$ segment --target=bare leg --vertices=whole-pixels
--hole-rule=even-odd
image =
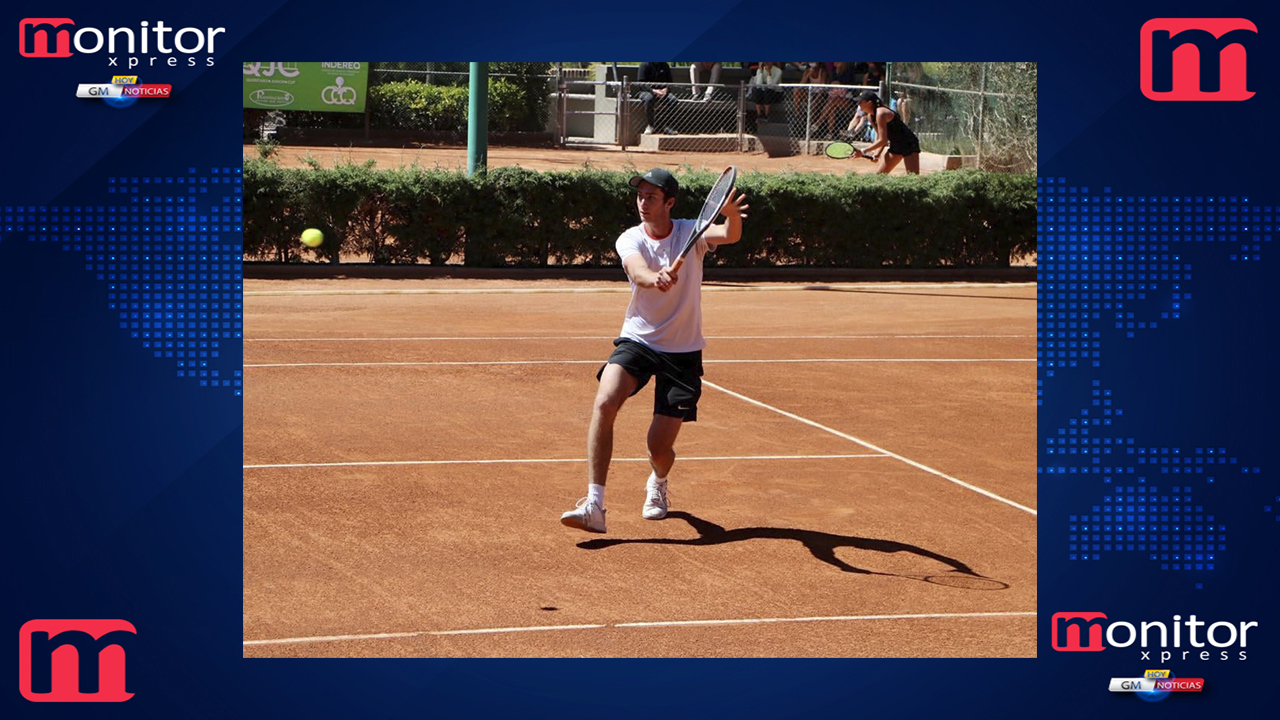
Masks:
[[[682,425],[683,419],[655,414],[649,429],[647,441],[650,460],[653,470],[659,478],[666,478],[676,460],[676,454],[674,450],[674,443]]]
[[[589,483],[605,485],[612,452],[614,419],[627,398],[635,391],[638,381],[620,365],[609,363],[601,376],[588,431],[587,447]]]
[[[880,174],[889,174],[902,160],[903,156],[889,153],[886,149],[881,152],[880,165],[878,172]]]
[[[920,153],[913,153],[904,157],[903,163],[907,173],[912,174],[920,174],[919,166],[920,160]]]

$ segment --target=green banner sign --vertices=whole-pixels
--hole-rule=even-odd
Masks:
[[[330,112],[364,112],[368,82],[368,63],[358,62],[244,62],[243,67],[243,107],[256,109],[325,111]]]

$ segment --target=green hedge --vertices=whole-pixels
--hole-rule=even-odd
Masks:
[[[627,172],[591,170],[540,172],[513,167],[496,168],[472,180],[459,172],[421,169],[377,170],[371,165],[286,170],[269,161],[250,159],[244,165],[244,251],[248,259],[336,261],[341,254],[364,254],[379,262],[440,264],[461,259],[471,266],[618,265],[613,242],[624,229],[638,222]],[[742,241],[707,258],[710,264],[734,267],[789,265],[824,267],[1004,267],[1012,256],[1035,252],[1035,182],[1032,176],[955,171],[919,176],[896,177],[810,173],[744,173],[738,180],[751,206]],[[711,173],[679,172],[683,192],[675,215],[693,217],[715,178]],[[322,229],[328,241],[317,252],[302,247],[297,238],[307,226]]]

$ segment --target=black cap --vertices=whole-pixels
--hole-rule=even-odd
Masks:
[[[880,102],[880,97],[874,90],[864,90],[855,98],[855,102],[860,102],[869,100],[873,101]]]
[[[647,182],[661,188],[667,197],[676,197],[679,191],[679,184],[675,177],[667,170],[663,168],[653,168],[643,174],[630,178],[629,183],[632,187],[637,187],[642,182]]]

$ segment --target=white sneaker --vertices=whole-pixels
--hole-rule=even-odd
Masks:
[[[653,520],[661,520],[667,515],[669,503],[668,482],[646,484],[647,494],[641,515],[646,519]]]
[[[566,526],[590,532],[606,533],[605,515],[606,511],[593,502],[587,496],[577,501],[576,509],[562,514],[561,521]]]
[[[655,132],[655,128],[651,125],[647,125],[642,134],[652,134]]]

